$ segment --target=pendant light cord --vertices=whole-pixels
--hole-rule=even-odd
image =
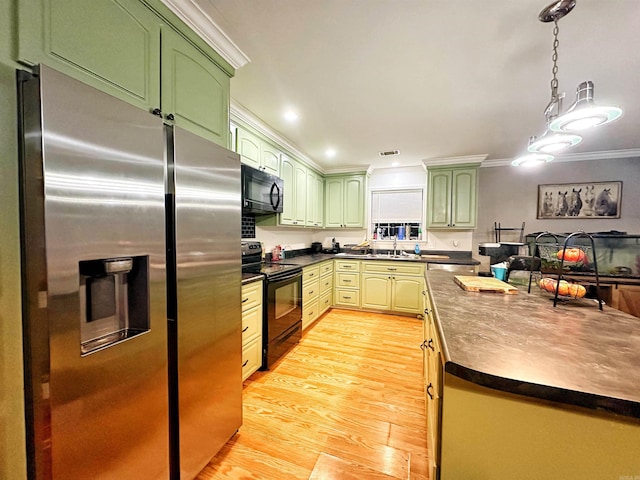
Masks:
[[[558,37],[559,29],[557,19],[554,19],[554,28],[553,32],[554,36],[553,49],[552,59],[553,63],[552,72],[552,79],[550,83],[551,89],[551,100],[557,100],[558,81],[557,76],[558,68],[557,64],[558,54],[558,50],[559,42]]]

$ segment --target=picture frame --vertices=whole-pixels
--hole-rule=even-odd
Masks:
[[[620,218],[620,212],[622,189],[622,181],[607,181],[605,182],[588,182],[557,184],[538,185],[538,194],[537,219],[615,219]]]

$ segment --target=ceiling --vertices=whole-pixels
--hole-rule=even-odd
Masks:
[[[488,162],[506,163],[525,151],[529,136],[544,132],[544,109],[549,101],[552,61],[553,23],[541,23],[536,16],[551,0],[190,0],[216,23],[250,60],[231,81],[232,102],[251,112],[326,171],[365,166],[385,168],[395,161],[404,166],[479,155]],[[567,159],[595,151],[604,157],[626,154],[640,154],[640,96],[637,89],[640,76],[640,0],[578,0],[574,11],[559,21],[558,90],[567,92],[566,108],[574,101],[576,85],[587,79],[595,83],[595,102],[622,106],[626,113],[619,121],[584,134],[584,142],[570,150]],[[297,123],[290,123],[282,116],[288,107],[299,114]],[[400,156],[381,158],[377,152],[400,149]],[[325,156],[326,148],[334,148],[337,153],[333,159]]]

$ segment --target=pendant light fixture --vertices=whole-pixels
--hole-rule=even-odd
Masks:
[[[576,6],[576,0],[559,0],[549,5],[542,10],[537,18],[542,22],[554,22],[554,36],[552,62],[551,98],[544,112],[547,123],[547,129],[539,138],[531,137],[527,149],[529,153],[517,158],[511,162],[513,166],[537,165],[549,162],[554,158],[551,154],[576,145],[582,141],[582,136],[566,132],[573,132],[608,123],[622,116],[622,110],[618,107],[605,107],[596,105],[593,99],[594,84],[590,81],[583,82],[578,86],[576,102],[570,107],[566,113],[561,114],[564,93],[558,94],[557,66],[558,50],[558,21],[570,12]],[[538,157],[534,155],[545,155]]]

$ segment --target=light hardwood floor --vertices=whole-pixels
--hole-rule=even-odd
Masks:
[[[332,479],[359,478],[363,479],[392,478],[423,480],[428,478],[424,384],[422,374],[422,321],[417,318],[333,309],[323,316],[303,336],[302,341],[268,372],[257,372],[245,382],[243,396],[243,426],[199,475],[197,480],[230,479],[262,479],[267,480],[308,479],[313,472],[313,478]],[[349,464],[361,472],[381,472],[379,476],[350,472],[334,473]]]

